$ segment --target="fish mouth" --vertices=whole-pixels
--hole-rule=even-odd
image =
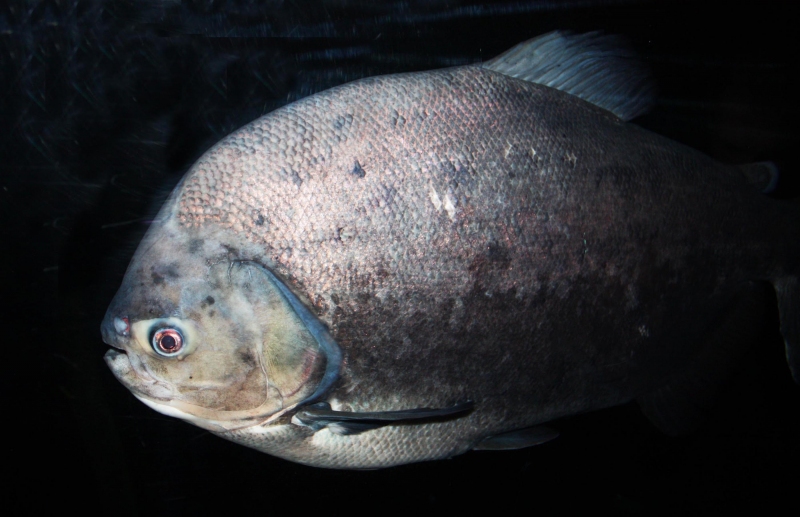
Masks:
[[[124,349],[121,345],[116,344],[113,342],[104,341],[107,345],[113,348],[115,350],[109,350],[109,352],[112,351],[118,351],[122,353],[126,353]]]
[[[125,351],[124,350],[113,345],[109,345],[115,347],[108,350],[104,355],[104,360],[114,374],[131,368],[130,362]]]
[[[135,368],[133,363],[136,359],[125,351],[121,349],[113,348],[108,350],[104,356],[104,359],[107,365],[119,382],[134,394],[138,399],[142,397],[166,402],[170,401],[174,396],[173,390],[169,388],[146,373],[143,368]]]

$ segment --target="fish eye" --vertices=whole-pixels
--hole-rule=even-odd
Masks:
[[[156,330],[152,335],[151,342],[153,348],[159,355],[168,357],[177,355],[184,348],[184,339],[181,333],[175,328],[168,327]]]

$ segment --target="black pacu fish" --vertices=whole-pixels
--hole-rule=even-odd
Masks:
[[[734,354],[729,328],[763,297],[757,283],[774,285],[790,367],[799,379],[800,214],[797,207],[761,195],[772,175],[769,165],[725,166],[694,150],[624,122],[647,108],[647,85],[630,56],[603,36],[552,33],[528,42],[483,65],[364,79],[311,96],[252,122],[216,144],[190,170],[168,200],[135,255],[101,326],[105,342],[114,347],[105,358],[117,378],[138,398],[159,412],[185,419],[220,436],[287,459],[322,467],[371,468],[449,457],[473,449],[517,448],[549,440],[556,433],[540,425],[560,417],[638,400],[649,417],[667,432],[681,431],[693,416],[686,399],[700,406]]]

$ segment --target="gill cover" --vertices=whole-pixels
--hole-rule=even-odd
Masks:
[[[288,306],[283,306],[284,320],[292,322],[295,335],[299,337],[299,333],[304,331],[311,335],[316,343],[319,352],[323,354],[326,360],[325,368],[321,378],[314,392],[308,397],[299,403],[304,404],[313,402],[325,393],[338,378],[342,358],[340,349],[329,333],[327,329],[297,297],[294,293],[290,290],[268,269],[258,264],[250,262],[240,262],[239,265],[257,268],[262,272],[273,288],[280,292],[280,295]],[[279,349],[278,341],[271,341],[272,345]],[[298,326],[299,322],[303,326]]]

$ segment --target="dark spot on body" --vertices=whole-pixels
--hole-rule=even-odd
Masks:
[[[510,262],[510,258],[508,250],[506,248],[495,242],[492,242],[487,245],[486,255],[489,261],[502,264],[506,268]]]
[[[255,224],[258,226],[263,226],[265,221],[265,219],[262,214],[259,213],[256,219],[255,220]]]
[[[460,163],[454,164],[448,160],[440,164],[441,169],[448,181],[448,186],[454,190],[460,188],[470,190],[475,187],[475,181],[467,168]]]
[[[391,118],[393,126],[398,127],[402,127],[405,123],[406,121],[404,117],[395,110],[393,110],[392,114],[392,118]]]
[[[222,247],[226,250],[229,259],[233,260],[237,259],[239,255],[238,250],[237,248],[222,243]]]
[[[341,115],[337,116],[333,122],[334,129],[339,130],[348,125],[352,122],[353,116],[352,114],[348,114],[343,116]]]
[[[339,296],[336,294],[332,294],[331,297],[331,301],[335,304],[333,305],[338,305],[340,301]]]
[[[473,276],[481,281],[491,278],[494,273],[507,270],[511,265],[512,260],[508,249],[496,242],[492,241],[487,244],[485,248],[485,252],[475,257],[468,267],[468,269]]]
[[[213,318],[215,316],[215,312],[214,310],[210,310],[208,314],[209,318]]]
[[[177,264],[171,264],[164,266],[154,266],[151,271],[151,277],[154,284],[159,285],[163,284],[166,280],[168,278],[172,280],[180,278],[179,268],[178,268]]]
[[[313,305],[314,310],[317,316],[321,316],[328,313],[329,307],[325,300],[322,296],[318,296],[314,302]]]
[[[444,160],[438,165],[442,171],[448,178],[452,178],[457,174],[458,170],[454,164],[449,160]]]
[[[296,171],[292,170],[291,171],[291,179],[294,184],[298,187],[299,187],[303,184],[303,180]]]
[[[203,240],[201,239],[192,239],[189,244],[188,249],[189,252],[193,254],[196,253],[201,250],[203,244]]]
[[[256,367],[257,363],[252,353],[248,350],[241,350],[238,354],[239,359],[248,366],[252,368]]]
[[[364,178],[366,174],[366,172],[358,161],[359,160],[355,160],[352,168],[350,172],[352,174],[359,178]]]
[[[211,296],[209,295],[206,299],[205,301],[210,305],[212,305],[215,303],[215,299]]]

